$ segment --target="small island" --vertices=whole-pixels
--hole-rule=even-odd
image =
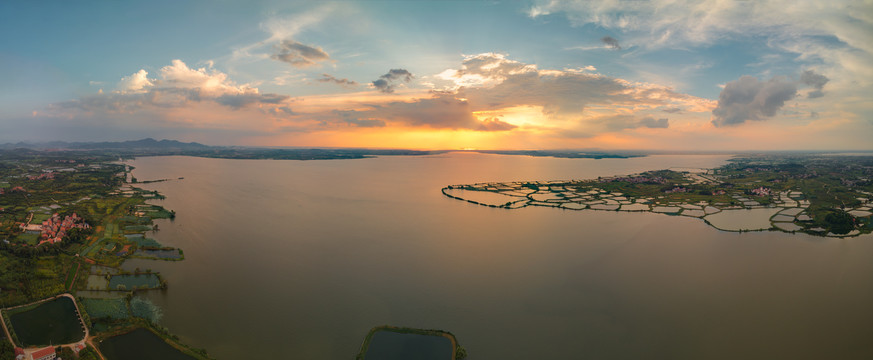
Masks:
[[[873,232],[873,201],[873,156],[805,155],[760,155],[732,159],[729,164],[716,169],[668,169],[623,176],[602,177],[586,180],[533,181],[498,182],[447,186],[441,192],[448,197],[494,208],[517,209],[532,206],[551,207],[569,210],[584,210],[648,212],[697,218],[716,228],[726,231],[778,231],[834,237],[849,237]]]

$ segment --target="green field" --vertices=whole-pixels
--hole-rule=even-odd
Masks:
[[[102,237],[109,239],[113,239],[116,235],[120,233],[117,224],[113,222],[110,222],[105,224],[104,236]]]
[[[109,282],[104,275],[89,275],[87,279],[86,286],[86,290],[107,290]]]
[[[22,233],[17,236],[17,241],[25,243],[31,245],[36,245],[38,242],[40,234]]]
[[[67,277],[65,281],[65,286],[64,284],[65,289],[71,289],[72,284],[79,270],[79,266],[78,263],[74,263],[71,267],[69,273],[68,271]]]
[[[41,224],[42,222],[51,218],[51,215],[49,214],[44,213],[40,212],[33,212],[33,217],[31,221],[32,224]]]
[[[124,227],[124,230],[126,234],[140,233],[153,230],[153,227],[148,225],[130,225]]]
[[[150,238],[146,238],[141,236],[131,236],[126,238],[140,247],[164,247],[155,240]]]

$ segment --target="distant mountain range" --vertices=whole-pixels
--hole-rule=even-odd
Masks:
[[[442,154],[453,150],[441,150],[427,151],[396,149],[327,148],[269,148],[230,146],[211,146],[193,142],[182,142],[174,140],[156,140],[152,138],[117,142],[70,142],[58,141],[35,143],[24,142],[0,144],[0,151],[76,151],[118,156],[143,156],[182,155],[215,158],[248,159],[324,160],[329,159],[357,159],[378,156],[404,155],[408,156]],[[610,158],[625,158],[645,156],[645,153],[624,151],[606,152],[595,150],[463,150],[467,152],[474,152],[488,154],[567,158],[589,158],[593,159]]]
[[[18,149],[23,148],[41,150],[55,149],[60,150],[204,150],[212,147],[194,142],[187,143],[174,140],[156,140],[152,138],[144,138],[146,139],[117,142],[69,142],[59,141],[36,143],[27,143],[23,142],[0,144],[0,149]]]

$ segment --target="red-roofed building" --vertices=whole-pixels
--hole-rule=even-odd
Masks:
[[[23,349],[19,347],[14,348],[15,360],[24,360],[25,358],[25,353]]]
[[[51,360],[56,358],[56,353],[54,347],[46,347],[48,348],[41,349],[31,353],[32,360]]]

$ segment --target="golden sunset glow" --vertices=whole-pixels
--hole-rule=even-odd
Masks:
[[[552,149],[748,150],[757,149],[870,149],[873,124],[868,93],[873,93],[873,48],[869,39],[870,22],[846,12],[841,1],[825,6],[793,2],[784,14],[774,10],[789,7],[779,1],[751,2],[704,1],[693,4],[707,20],[688,13],[683,1],[617,2],[534,1],[526,3],[464,4],[406,4],[393,8],[378,2],[315,3],[278,9],[265,2],[235,18],[223,13],[224,25],[160,23],[143,24],[165,42],[159,46],[148,31],[107,37],[107,50],[114,44],[144,44],[121,52],[76,52],[68,42],[49,41],[45,46],[80,54],[75,63],[32,51],[24,37],[4,45],[18,59],[1,68],[4,81],[0,127],[5,141],[36,140],[161,137],[220,145],[407,148]],[[453,8],[489,21],[454,23],[452,33],[429,17]],[[382,19],[384,12],[416,22],[421,26],[412,29]],[[211,29],[197,33],[197,38],[187,39],[188,28]],[[14,33],[14,22],[6,21],[4,31]]]

